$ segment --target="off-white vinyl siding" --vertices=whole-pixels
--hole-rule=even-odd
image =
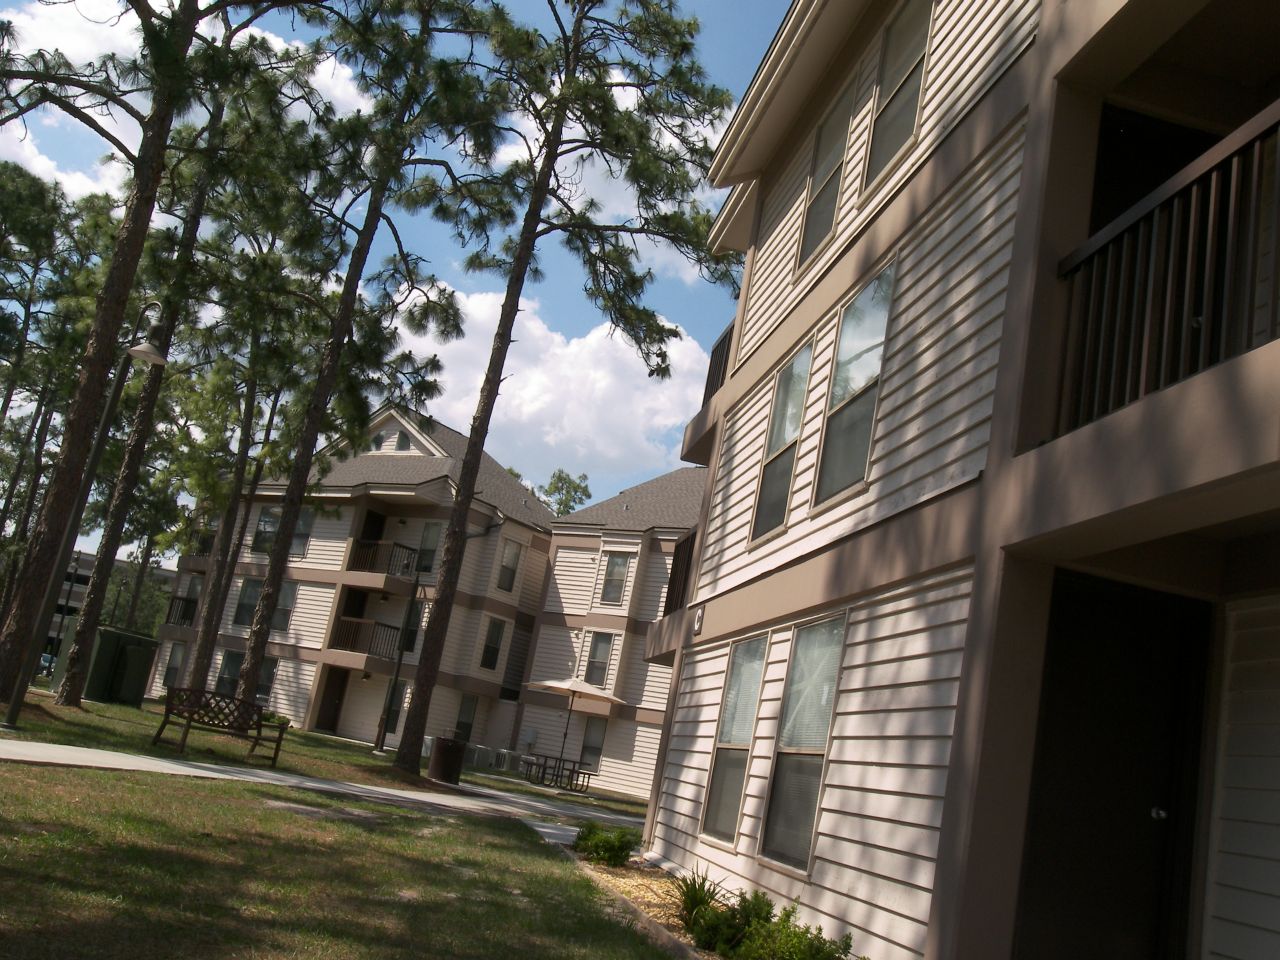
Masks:
[[[1222,958],[1280,957],[1280,596],[1231,605],[1228,611],[1228,654],[1214,810],[1204,951],[1207,957]]]
[[[655,543],[651,548],[645,551],[641,556],[639,578],[636,586],[631,615],[638,620],[652,622],[661,616],[669,578],[671,556],[658,550]]]
[[[775,630],[770,639],[746,781],[740,833],[731,851],[698,837],[729,648],[721,643],[686,658],[677,694],[671,739],[658,804],[652,851],[686,870],[705,863],[713,878],[731,888],[763,888],[781,902],[799,900],[803,922],[820,924],[829,935],[852,931],[858,951],[881,960],[904,960],[924,953],[972,580],[970,568],[935,573],[864,598],[851,606],[826,772],[818,809],[815,865],[808,881],[755,856],[765,807],[792,634],[791,627]]]
[[[317,512],[313,522],[311,536],[308,542],[306,552],[302,557],[289,559],[290,564],[295,566],[331,569],[341,569],[342,567],[351,527],[351,512],[345,508],[323,514]]]
[[[317,648],[322,646],[330,623],[335,591],[332,585],[299,582],[295,602],[286,631],[271,630],[270,639],[276,642],[289,642],[302,646]],[[244,578],[236,575],[230,588],[221,626],[221,632],[232,635],[248,637],[250,625],[238,625],[233,622]]]
[[[592,599],[592,611],[600,614],[627,616],[634,591],[639,555],[639,540],[618,541],[607,537],[603,540],[595,572]],[[627,558],[627,563],[620,602],[616,604],[606,603],[601,600],[609,553],[621,554]]]
[[[592,787],[646,799],[650,792],[661,734],[661,727],[617,718],[609,718],[607,722],[604,747],[598,771],[592,778]],[[531,705],[525,708],[518,748],[523,750],[531,738],[534,752],[559,757],[563,741],[563,756],[577,761],[581,753],[587,715],[575,711],[569,722],[567,739],[565,735],[566,711]]]
[[[460,576],[459,587],[462,591],[479,596],[490,595],[496,560],[496,554],[501,527],[484,536],[474,536],[467,541],[464,548],[462,568]],[[442,561],[443,553],[443,534],[439,555]],[[474,534],[479,533],[480,529],[473,529],[468,532]]]
[[[865,492],[811,509],[839,319],[837,308],[818,325],[785,532],[757,548],[747,550],[771,400],[772,378],[765,378],[727,417],[697,583],[697,599],[703,600],[977,476],[985,464],[1022,158],[1022,130],[1018,127],[991,147],[912,231],[900,248]]]
[[[574,676],[577,664],[579,639],[574,631],[567,627],[551,625],[542,625],[539,629],[533,653],[533,663],[530,675],[531,680],[544,680],[563,679]]]
[[[598,552],[592,549],[570,548],[561,548],[556,551],[553,572],[548,589],[545,609],[550,612],[578,615],[587,613],[591,606],[597,573]]]
[[[671,668],[658,664],[647,663],[644,658],[645,640],[644,635],[627,635],[622,644],[620,671],[614,694],[629,704],[660,710],[664,709],[669,686]]]
[[[267,705],[271,711],[289,717],[293,722],[294,727],[300,727],[305,718],[316,668],[314,663],[282,658],[278,662],[271,692]]]
[[[759,232],[736,357],[739,364],[763,342],[816,279],[920,166],[931,152],[1030,43],[1038,23],[1038,0],[937,0],[929,46],[917,139],[905,158],[865,193],[861,180],[869,141],[882,34],[877,32],[848,76],[858,87],[845,157],[833,241],[798,272],[795,263],[803,222],[813,137],[804,138],[798,151],[766,189]]]

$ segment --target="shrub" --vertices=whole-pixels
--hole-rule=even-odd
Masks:
[[[694,919],[689,931],[691,937],[699,948],[712,950],[726,957],[736,957],[738,949],[754,926],[771,924],[774,916],[774,903],[768,895],[759,891],[749,893],[739,891],[736,900],[727,906],[713,907],[702,911]]]
[[[626,863],[633,849],[641,843],[642,835],[638,829],[630,827],[620,827],[606,828],[594,821],[587,821],[580,829],[571,847],[590,861],[618,867]]]
[[[838,940],[825,938],[821,929],[799,924],[795,921],[796,905],[784,909],[775,922],[757,923],[749,927],[735,955],[736,960],[844,960],[849,957],[852,947],[852,938],[848,933]]]
[[[675,885],[680,904],[679,918],[686,931],[690,929],[701,912],[719,908],[723,901],[723,894],[718,884],[710,879],[708,873],[695,871],[690,874],[676,878]]]

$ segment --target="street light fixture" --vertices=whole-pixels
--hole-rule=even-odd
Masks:
[[[15,730],[19,713],[54,616],[61,583],[77,539],[83,514],[110,432],[111,425],[128,377],[131,363],[135,358],[154,366],[163,366],[167,363],[164,325],[157,323],[150,325],[146,340],[138,340],[143,321],[149,310],[163,308],[159,301],[148,301],[141,306],[129,339],[130,345],[121,358],[106,405],[103,409],[95,439],[84,468],[79,494],[65,525],[57,559],[45,591],[41,610],[32,635],[28,639],[27,655],[15,683],[0,729]]]

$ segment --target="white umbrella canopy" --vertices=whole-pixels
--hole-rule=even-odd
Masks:
[[[622,704],[623,700],[608,693],[596,686],[576,677],[557,680],[531,682],[525,685],[527,689],[566,694],[570,697],[560,752],[560,763],[564,761],[564,751],[575,699],[579,697],[604,702]]]

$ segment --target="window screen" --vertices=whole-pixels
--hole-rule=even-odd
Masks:
[[[594,632],[592,635],[584,678],[587,682],[597,686],[604,686],[606,681],[613,637],[610,633]]]
[[[767,638],[761,636],[737,643],[731,648],[714,754],[703,819],[703,832],[729,842],[734,840],[759,696]]]
[[[435,566],[437,553],[444,524],[429,520],[424,527],[420,543],[417,561],[417,569],[422,572],[432,572]]]
[[[581,765],[588,770],[598,770],[600,759],[602,755],[607,725],[607,719],[602,717],[590,717],[586,719],[580,758]]]
[[[505,625],[503,621],[490,618],[481,655],[480,666],[485,669],[495,669],[498,662]]]
[[[513,541],[504,541],[502,558],[497,583],[498,588],[510,593],[513,589],[521,551],[521,545]]]
[[[628,555],[624,553],[607,553],[606,558],[606,565],[601,594],[601,601],[610,604],[620,604],[622,600],[629,561]]]
[[[759,537],[784,523],[790,492],[790,485],[812,355],[812,344],[807,344],[779,371],[776,378],[765,455],[752,530],[752,540]]]
[[[879,73],[876,115],[873,125],[866,177],[869,183],[885,169],[913,134],[921,95],[932,0],[908,0],[886,29]]]

